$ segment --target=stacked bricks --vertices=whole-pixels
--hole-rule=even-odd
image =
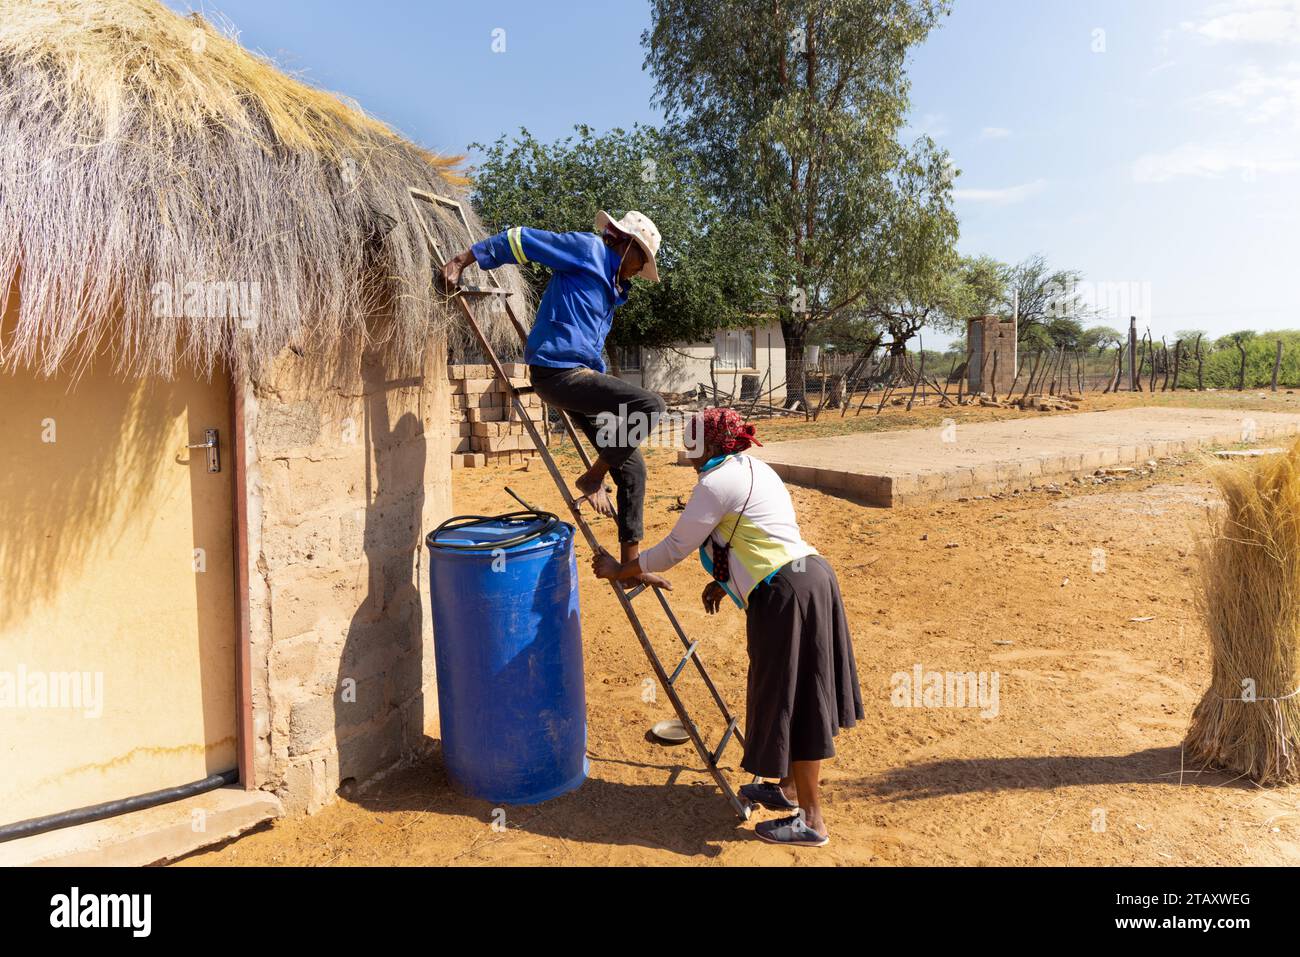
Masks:
[[[451,390],[452,468],[521,464],[537,455],[532,439],[511,400],[506,383],[496,376],[490,365],[452,364],[447,367]],[[511,386],[520,387],[528,385],[526,364],[506,362],[503,367]],[[542,403],[536,395],[521,396],[527,416],[541,429],[543,414]]]

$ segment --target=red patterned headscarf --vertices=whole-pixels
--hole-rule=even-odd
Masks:
[[[756,438],[754,426],[745,422],[743,417],[736,410],[729,408],[707,408],[701,411],[694,421],[691,438],[698,439],[701,426],[705,449],[717,449],[726,454],[746,451],[751,445],[763,446],[761,442]]]

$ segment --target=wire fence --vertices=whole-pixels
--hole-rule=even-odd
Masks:
[[[828,410],[880,413],[887,405],[970,404],[1023,404],[1043,397],[1069,399],[1097,393],[1139,392],[1148,393],[1208,389],[1272,389],[1300,387],[1300,335],[1287,338],[1257,338],[1233,348],[1199,342],[1168,345],[1145,336],[1139,343],[1135,360],[1126,346],[1102,351],[1019,347],[1009,369],[985,358],[983,368],[973,370],[971,354],[962,352],[881,348],[862,353],[810,348],[807,359],[787,361],[784,369],[770,368],[760,375],[711,367],[707,382],[683,383],[684,392],[665,394],[672,406],[729,406],[752,418],[794,415],[813,418]]]

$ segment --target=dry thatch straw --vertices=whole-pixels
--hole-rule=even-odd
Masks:
[[[0,369],[31,368],[45,375],[84,363],[101,345],[110,347],[122,372],[171,375],[179,364],[210,371],[217,363],[251,375],[287,345],[310,352],[383,339],[406,360],[421,356],[432,337],[457,329],[456,312],[433,291],[431,258],[410,210],[407,186],[454,196],[463,184],[456,158],[439,157],[415,146],[353,106],[291,78],[197,15],[182,18],[155,0],[0,0],[0,304],[18,315],[0,342]],[[464,241],[449,216],[436,227],[450,248]],[[513,270],[503,270],[502,282],[522,293],[523,285]],[[501,321],[482,311],[493,333],[508,342]]]
[[[1262,458],[1249,465],[1217,463],[1210,470],[1225,503],[1213,518],[1212,534],[1202,547],[1199,597],[1212,649],[1212,685],[1195,709],[1185,745],[1187,755],[1198,763],[1242,774],[1263,785],[1300,782],[1300,627],[1300,446],[1299,442],[1284,454]]]

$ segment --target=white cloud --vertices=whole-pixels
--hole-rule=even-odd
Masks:
[[[1254,150],[1239,145],[1187,143],[1166,152],[1144,154],[1134,162],[1132,172],[1134,181],[1140,183],[1159,183],[1188,178],[1215,179],[1230,175],[1237,175],[1244,179],[1251,179],[1259,175],[1291,172],[1300,169],[1300,162],[1294,157],[1263,149]]]
[[[994,205],[1009,205],[1021,202],[1042,192],[1047,187],[1047,179],[1038,179],[1027,183],[999,189],[954,189],[953,196],[956,200],[971,203],[984,203]]]
[[[1011,136],[1011,131],[1005,128],[988,126],[983,128],[980,133],[980,139],[986,140],[1007,138]]]
[[[1199,18],[1182,22],[1182,29],[1194,33],[1212,43],[1243,43],[1281,45],[1300,45],[1300,0],[1222,0],[1208,6]]]
[[[1226,108],[1236,112],[1249,124],[1267,124],[1280,120],[1290,120],[1295,126],[1300,127],[1300,61],[1294,61],[1284,65],[1275,72],[1267,72],[1252,64],[1240,70],[1240,78],[1232,86],[1210,91],[1192,99],[1192,105],[1201,108]]]

